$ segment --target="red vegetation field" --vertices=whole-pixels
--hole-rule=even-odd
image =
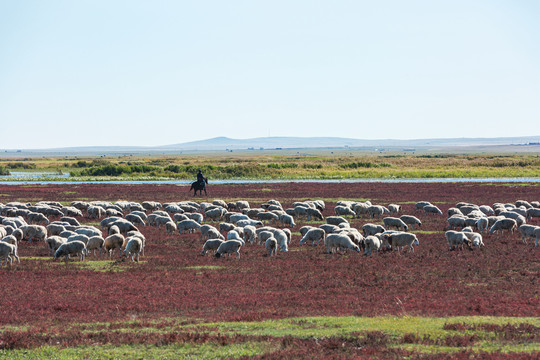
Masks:
[[[1,307],[0,324],[42,326],[46,324],[162,318],[171,316],[210,321],[235,320],[256,320],[297,316],[342,315],[372,316],[389,314],[430,316],[479,315],[514,316],[538,316],[540,307],[539,289],[540,250],[531,243],[523,244],[516,234],[484,235],[485,248],[481,250],[448,251],[443,233],[447,216],[417,214],[424,224],[417,235],[420,242],[413,253],[382,252],[369,258],[350,252],[343,254],[324,254],[324,247],[298,246],[299,234],[294,234],[289,253],[280,253],[274,258],[264,257],[264,246],[246,245],[241,251],[241,260],[198,255],[202,244],[198,235],[166,235],[165,230],[148,227],[141,228],[147,239],[146,254],[138,264],[114,259],[102,267],[81,266],[72,260],[67,266],[50,258],[45,243],[22,243],[19,248],[22,263],[0,270]],[[329,217],[338,199],[368,199],[377,204],[403,203],[403,214],[414,214],[414,202],[427,199],[445,211],[460,201],[491,205],[495,202],[514,202],[519,199],[531,201],[540,199],[540,187],[533,185],[452,184],[300,183],[278,184],[210,185],[208,198],[194,197],[187,193],[187,187],[168,185],[102,185],[0,186],[0,202],[52,200],[66,202],[77,200],[140,201],[151,200],[165,202],[188,200],[203,201],[248,199],[253,207],[271,199],[278,199],[286,208],[299,199],[324,199],[327,206],[324,215]],[[371,219],[355,219],[351,225],[360,228]],[[293,233],[306,224],[298,222]],[[89,255],[86,263],[99,259]]]

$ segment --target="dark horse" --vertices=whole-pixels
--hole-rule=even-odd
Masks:
[[[205,195],[207,195],[206,188],[206,184],[208,184],[208,180],[205,176],[204,181],[196,181],[191,184],[191,187],[189,191],[194,190],[194,197],[197,193],[198,190],[201,196],[204,189]]]

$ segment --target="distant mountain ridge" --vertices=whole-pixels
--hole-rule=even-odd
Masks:
[[[203,140],[160,146],[92,146],[38,149],[6,150],[1,148],[0,151],[7,153],[57,154],[147,154],[163,152],[168,153],[183,151],[214,151],[260,149],[298,149],[307,148],[311,149],[322,148],[356,148],[369,150],[380,149],[421,149],[425,150],[442,148],[517,145],[540,144],[540,136],[485,138],[451,138],[402,140],[396,139],[378,139],[374,140],[334,137],[264,137],[245,139],[236,139],[225,137],[217,137]]]

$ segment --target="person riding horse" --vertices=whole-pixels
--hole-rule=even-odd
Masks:
[[[190,191],[194,189],[194,197],[197,193],[198,190],[201,195],[202,195],[202,191],[204,191],[206,196],[207,192],[206,191],[206,184],[208,183],[208,179],[204,177],[201,170],[199,168],[197,175],[197,181],[193,182],[191,185]]]
[[[197,175],[197,182],[202,185],[205,183],[205,179],[203,175],[201,170],[199,168]]]

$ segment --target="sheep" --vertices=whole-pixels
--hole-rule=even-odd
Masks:
[[[160,229],[161,225],[164,225],[168,223],[168,222],[172,222],[172,219],[168,216],[157,216],[153,218],[153,222],[155,226],[159,229]]]
[[[445,232],[445,236],[448,243],[449,249],[450,251],[458,248],[463,249],[463,244],[469,244],[469,240],[466,235],[465,233],[452,230],[450,230]]]
[[[101,236],[101,231],[96,228],[92,226],[84,226],[86,227],[81,227],[74,230],[75,233],[81,234],[85,235],[89,237],[94,236]]]
[[[185,232],[194,232],[200,229],[201,225],[197,222],[195,220],[189,219],[188,220],[184,220],[179,222],[177,225],[177,227],[179,234],[181,234]]]
[[[32,239],[35,238],[41,241],[44,241],[47,235],[47,230],[44,226],[38,225],[27,225],[20,227],[20,228],[23,233],[23,239],[27,238],[29,242],[32,242]]]
[[[310,230],[312,229],[316,229],[317,228],[312,226],[306,225],[308,226],[304,226],[299,229],[299,231],[302,237]]]
[[[365,203],[355,203],[353,206],[353,211],[355,212],[356,216],[356,218],[359,218],[361,214],[362,215],[366,214],[368,209],[370,205],[369,205]]]
[[[244,241],[248,241],[252,244],[256,239],[257,237],[256,228],[253,226],[248,225],[243,228],[244,230]]]
[[[116,234],[120,234],[120,230],[118,226],[114,225],[109,228],[108,233],[110,235]]]
[[[15,236],[11,235],[6,235],[8,236],[2,237],[0,241],[9,243],[16,246],[18,245],[18,242]]]
[[[221,232],[225,232],[225,233],[235,228],[235,225],[231,223],[220,223],[219,226],[219,231]],[[252,225],[247,225],[250,226]]]
[[[433,205],[427,205],[423,207],[423,209],[425,213],[442,215],[443,214],[442,212],[437,206]]]
[[[47,228],[47,232],[49,236],[56,235],[57,235],[64,231],[65,230],[64,226],[59,224],[54,223],[50,223],[46,228]]]
[[[207,220],[220,221],[221,221],[226,212],[227,211],[223,208],[215,208],[205,212],[205,213]]]
[[[317,245],[318,246],[320,241],[322,240],[324,244],[326,234],[324,230],[319,228],[313,228],[306,232],[304,236],[302,237],[300,241],[300,245],[304,245],[307,241],[312,241],[311,246],[316,240],[317,242],[316,246]]]
[[[524,225],[519,226],[519,230],[521,234],[522,240],[522,242],[526,244],[527,242],[527,238],[531,238],[531,239],[535,237],[535,233],[537,229],[540,229],[540,227],[539,226],[529,225],[524,224]]]
[[[133,213],[132,213],[125,215],[125,219],[130,222],[134,225],[136,226],[139,225],[144,226],[146,225],[144,220],[138,215]]]
[[[258,213],[257,217],[259,221],[269,221],[269,223],[274,224],[278,222],[279,220],[279,216],[274,213],[270,212],[262,212]]]
[[[517,224],[516,220],[507,218],[496,221],[489,231],[489,234],[493,234],[496,231],[500,230],[501,232],[504,230],[509,230],[513,235],[514,230],[518,229],[517,228]]]
[[[212,238],[223,238],[223,235],[221,235],[218,229],[211,225],[206,224],[201,226],[199,230],[201,234],[200,239],[201,241],[206,240]]]
[[[46,216],[40,213],[34,213],[32,212],[28,214],[27,219],[28,217],[28,222],[32,224],[42,224],[48,225],[49,223],[49,221]]]
[[[17,254],[17,247],[14,245],[7,242],[0,241],[0,266],[2,266],[2,258],[7,266],[8,260],[11,267],[13,261],[12,256],[16,259],[19,264],[20,260]]]
[[[88,236],[81,234],[71,235],[67,240],[67,242],[80,241],[84,243],[85,245],[86,246],[88,242],[89,238]]]
[[[87,251],[93,251],[93,255],[95,256],[95,250],[99,250],[100,255],[102,254],[104,242],[105,242],[104,238],[101,236],[93,236],[88,239],[87,247]]]
[[[479,208],[479,209],[483,214],[487,216],[494,215],[494,209],[487,205],[481,205]]]
[[[396,227],[397,231],[403,229],[403,231],[407,231],[408,230],[408,226],[399,218],[391,217],[387,217],[383,219],[383,223],[385,228]]]
[[[356,215],[356,213],[350,208],[346,206],[336,206],[334,209],[335,214],[338,216],[345,216],[349,215],[353,217],[357,216]]]
[[[346,219],[340,216],[330,216],[326,218],[326,222],[329,224],[338,226],[339,224],[344,223],[349,223]]]
[[[330,224],[323,224],[319,226],[319,228],[324,230],[326,234],[335,233],[339,232],[341,230],[338,226]]]
[[[433,205],[430,202],[426,201],[420,201],[415,204],[415,209],[418,210],[423,210],[424,206],[431,205]]]
[[[260,221],[254,220],[248,219],[250,220],[243,219],[245,220],[239,220],[236,224],[237,226],[242,227],[248,226],[248,225],[257,227],[258,226],[263,226],[263,223]]]
[[[103,247],[105,251],[105,253],[108,253],[111,258],[114,251],[114,249],[121,249],[124,243],[125,237],[121,234],[113,234],[104,239],[104,243]]]
[[[65,258],[65,263],[67,264],[70,255],[78,255],[80,261],[84,261],[86,254],[86,245],[81,241],[71,241],[73,242],[68,242],[61,244],[59,248],[55,251],[54,258],[55,260],[62,256],[66,257]]]
[[[204,219],[203,215],[200,213],[196,213],[188,212],[183,214],[188,217],[188,218],[195,221],[201,225]]]
[[[373,235],[378,234],[376,233],[381,233],[385,231],[385,229],[383,226],[369,223],[367,224],[366,224],[362,227],[363,233],[364,236]]]
[[[258,233],[259,244],[261,244],[265,243],[266,240],[271,237],[274,237],[274,235],[272,231],[265,230]]]
[[[235,240],[239,241],[243,243],[242,245],[244,245],[244,242],[240,235],[237,231],[233,230],[232,230],[227,233],[227,240]]]
[[[249,202],[247,201],[236,201],[236,207],[238,210],[249,209],[250,207]]]
[[[421,228],[422,224],[420,220],[416,217],[411,215],[403,215],[399,217],[404,223],[411,226],[412,230],[415,230],[415,225],[417,225]]]
[[[326,237],[326,241],[327,253],[332,253],[339,249],[343,248],[347,249],[351,249],[357,252],[361,252],[359,246],[353,243],[351,239],[347,235],[341,234],[331,234]]]
[[[449,208],[447,212],[449,218],[455,215],[459,215],[463,217],[465,216],[459,208],[455,208],[451,207],[452,208]]]
[[[229,221],[234,224],[241,220],[248,220],[250,219],[248,215],[239,213],[232,213],[229,217]]]
[[[533,217],[538,218],[540,218],[540,208],[529,208],[526,213],[526,217],[528,220],[532,220]]]
[[[224,240],[220,239],[208,239],[204,244],[201,253],[202,256],[205,256],[209,250],[217,250],[221,244],[225,242]]]
[[[375,216],[378,218],[379,218],[385,213],[385,209],[383,206],[379,205],[372,205],[368,207],[367,212],[366,212],[369,217],[374,218]]]
[[[103,208],[99,206],[96,206],[92,205],[87,208],[87,217],[91,219],[98,219],[104,217],[106,214],[106,210]]]
[[[266,255],[268,257],[273,255],[275,256],[277,252],[277,245],[278,245],[277,241],[274,237],[270,237],[265,241]]]
[[[138,262],[139,260],[139,255],[143,247],[142,241],[138,238],[134,237],[131,237],[127,243],[123,252],[125,256],[130,256],[132,261]]]
[[[403,246],[408,246],[411,252],[414,252],[414,249],[412,245],[419,245],[419,242],[415,234],[403,232],[397,232],[393,233],[389,233],[382,236],[385,245],[390,245],[394,251],[396,248],[399,252]]]
[[[71,225],[75,226],[79,226],[81,225],[78,220],[73,217],[69,216],[64,216],[60,218],[60,221],[69,223]],[[81,215],[79,216],[82,216],[82,212]]]
[[[114,225],[115,225],[119,228],[120,232],[121,233],[125,234],[126,233],[133,230],[138,231],[138,228],[128,221],[124,219],[118,219],[118,220],[112,223],[111,226]]]
[[[364,255],[369,256],[373,255],[372,254],[373,249],[374,250],[378,252],[379,251],[381,246],[381,242],[379,238],[375,236],[371,235],[366,237],[364,242],[365,244],[365,248]]]
[[[324,218],[320,210],[313,208],[307,208],[306,211],[307,220],[310,221],[313,217],[318,220],[323,220]]]
[[[466,226],[465,223],[465,218],[458,215],[454,215],[447,219],[447,220],[449,228],[462,228]]]
[[[189,219],[186,215],[177,213],[173,215],[173,220],[177,225],[177,223],[185,220],[189,220]],[[154,219],[159,216],[162,216],[158,214],[155,215]],[[151,222],[148,219],[149,223]],[[152,214],[148,216],[150,217]]]
[[[287,214],[282,214],[279,216],[279,220],[282,225],[283,226],[287,226],[291,228],[295,227],[296,225],[293,217]]]
[[[237,240],[230,240],[223,242],[218,248],[216,252],[215,257],[219,258],[226,254],[236,253],[236,256],[239,260],[240,256],[240,249],[242,246],[242,242],[241,242]]]
[[[464,232],[465,236],[467,237],[469,241],[468,245],[471,250],[474,248],[479,247],[483,247],[484,245],[482,235],[478,233],[474,232]]]
[[[172,234],[178,231],[176,224],[172,221],[169,221],[165,223],[166,231],[167,234]]]
[[[150,201],[143,201],[141,204],[142,207],[147,211],[153,211],[161,208],[162,206],[162,204],[158,202]]]
[[[388,209],[390,213],[390,215],[397,215],[401,209],[401,206],[396,204],[389,204],[388,207]]]

